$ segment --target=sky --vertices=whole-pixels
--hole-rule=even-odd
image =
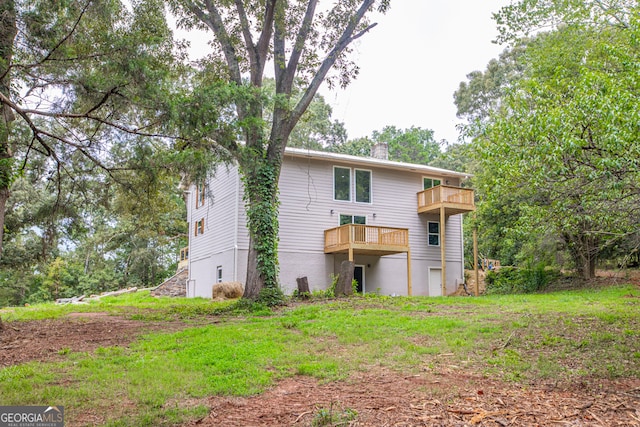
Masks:
[[[392,0],[389,12],[375,20],[378,25],[354,43],[353,58],[360,68],[360,75],[344,90],[330,91],[324,84],[319,91],[333,110],[333,118],[344,123],[350,139],[372,135],[372,131],[391,125],[404,129],[413,126],[433,130],[436,141],[444,139],[451,143],[458,140],[456,109],[453,99],[453,94],[467,74],[475,70],[484,70],[490,59],[497,57],[505,47],[491,43],[497,35],[496,25],[491,16],[502,7],[509,4],[511,0]]]

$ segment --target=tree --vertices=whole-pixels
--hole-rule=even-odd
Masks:
[[[482,137],[476,140],[480,161],[478,177],[479,191],[491,202],[491,194],[506,194],[519,200],[519,222],[525,226],[551,227],[568,251],[579,274],[586,279],[593,277],[598,256],[605,248],[638,231],[638,204],[640,200],[640,131],[637,126],[640,116],[640,108],[637,102],[640,90],[637,78],[640,53],[636,42],[639,32],[637,7],[625,8],[625,2],[613,2],[605,9],[602,2],[568,3],[560,5],[543,2],[525,14],[526,1],[502,10],[501,16],[506,18],[528,17],[531,23],[539,24],[549,19],[564,19],[565,25],[536,37],[526,48],[527,71],[502,100],[502,105],[490,118]],[[516,31],[523,31],[523,20],[514,20]],[[510,34],[503,30],[504,38]]]
[[[504,95],[522,75],[525,65],[521,59],[526,45],[526,40],[522,40],[516,47],[507,48],[500,54],[498,59],[490,60],[484,72],[474,71],[466,75],[468,82],[461,82],[458,89],[454,93],[454,102],[457,108],[457,117],[466,119],[469,124],[486,121],[492,111],[497,110]]]
[[[388,147],[389,160],[421,164],[428,164],[440,154],[440,146],[434,139],[432,130],[425,129],[414,127],[402,130],[394,126],[385,126],[381,131],[373,131],[371,138],[365,137],[352,140],[329,147],[330,151],[364,157],[370,156],[372,146],[377,143],[386,143]]]
[[[357,67],[347,59],[350,44],[370,30],[376,24],[370,24],[366,16],[375,10],[386,12],[389,0],[350,0],[335,2],[332,7],[317,12],[318,0],[301,0],[286,2],[279,0],[255,1],[251,0],[219,1],[172,0],[172,11],[179,17],[179,25],[185,28],[198,28],[212,31],[215,50],[203,68],[210,70],[209,77],[201,80],[203,87],[194,89],[199,92],[216,85],[219,80],[230,82],[236,116],[228,118],[234,123],[242,142],[238,142],[234,133],[221,134],[218,130],[210,134],[213,144],[226,150],[237,163],[244,182],[246,207],[250,240],[244,297],[256,300],[263,291],[276,295],[279,291],[277,280],[277,238],[278,234],[277,211],[278,204],[277,187],[284,151],[293,130],[311,103],[323,81],[344,86],[357,74]],[[262,88],[269,59],[274,63],[275,97],[267,98]],[[272,114],[268,124],[264,122],[265,106],[272,102]],[[304,85],[301,97],[294,97],[294,85],[297,81]],[[328,74],[332,68],[337,69],[335,75]]]
[[[393,126],[386,126],[379,132],[374,130],[372,137],[374,143],[383,142],[388,144],[390,160],[420,164],[428,164],[440,154],[440,146],[434,139],[432,130],[413,127],[407,129],[401,130]]]
[[[42,169],[51,175],[47,178],[59,188],[63,179],[78,180],[69,166],[74,156],[81,156],[109,173],[116,181],[118,172],[129,168],[121,158],[113,158],[111,149],[117,145],[138,143],[140,135],[152,136],[162,127],[163,119],[170,106],[166,104],[167,81],[173,69],[174,45],[164,18],[162,4],[154,0],[140,0],[127,5],[116,0],[59,2],[52,0],[37,0],[29,3],[1,0],[0,5],[0,142],[0,257],[5,226],[5,210],[13,182],[26,170],[35,158],[43,156]]]

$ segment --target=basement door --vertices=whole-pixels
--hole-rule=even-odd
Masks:
[[[356,265],[354,269],[354,278],[357,282],[358,283],[357,288],[357,292],[361,294],[364,294],[365,286],[365,274],[364,270],[365,266],[363,265]]]
[[[441,280],[442,276],[442,272],[441,268],[429,268],[429,282],[428,286],[429,292],[429,296],[442,296],[442,284]]]

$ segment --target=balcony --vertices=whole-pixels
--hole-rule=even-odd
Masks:
[[[181,249],[180,254],[180,258],[178,264],[178,270],[185,268],[188,266],[189,249],[190,248],[186,247]]]
[[[440,185],[417,193],[418,203],[418,213],[430,213],[439,214],[443,207],[446,216],[475,211],[474,196],[474,190],[465,188]]]
[[[350,253],[350,260],[354,254],[372,255],[381,256],[405,252],[409,252],[409,244],[408,229],[402,228],[381,227],[355,224],[348,224],[334,228],[325,230],[325,253]]]

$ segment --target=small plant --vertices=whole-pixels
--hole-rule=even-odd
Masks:
[[[357,418],[357,412],[350,408],[343,409],[339,408],[334,408],[334,402],[331,403],[329,408],[320,408],[315,414],[311,424],[313,427],[334,426],[341,426],[346,425]]]
[[[283,292],[277,287],[269,287],[265,286],[260,292],[258,297],[257,302],[261,303],[269,307],[274,307],[284,305],[286,301],[286,298]]]

